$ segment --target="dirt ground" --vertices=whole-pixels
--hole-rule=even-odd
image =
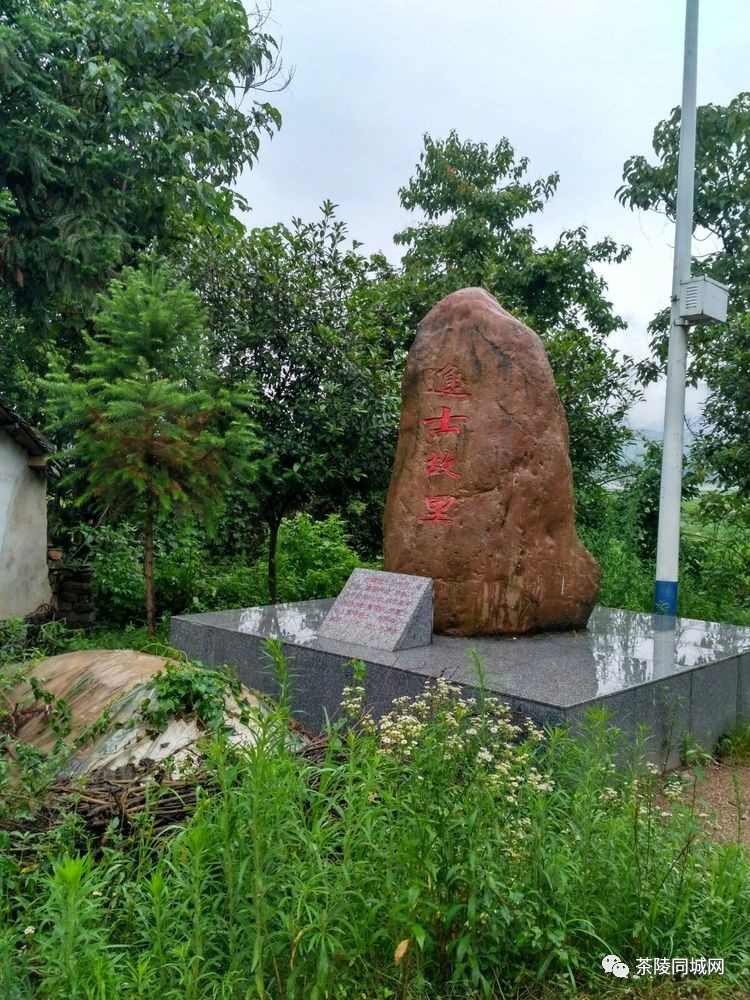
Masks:
[[[704,825],[707,832],[719,842],[742,842],[750,848],[750,762],[734,762],[728,761],[710,762],[701,766],[702,776],[695,780],[691,771],[686,770],[677,772],[686,780],[682,801],[691,801],[695,784],[695,804],[697,815]]]

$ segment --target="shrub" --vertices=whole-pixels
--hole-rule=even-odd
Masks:
[[[338,596],[353,569],[367,565],[349,545],[349,538],[342,517],[336,513],[320,521],[313,521],[307,514],[299,514],[282,522],[279,534],[279,599],[283,601],[295,601]]]
[[[742,516],[726,516],[727,507],[737,506],[738,497],[707,494],[699,502],[687,501],[683,506],[678,613],[684,617],[750,625],[750,533],[743,503],[739,504]],[[648,612],[653,610],[655,570],[655,512],[652,504],[643,509],[640,488],[628,488],[583,496],[583,516],[578,525],[581,538],[599,562],[602,573],[599,603],[609,607]]]
[[[143,569],[142,542],[137,527],[124,523],[117,526],[105,525],[87,530],[84,539],[87,551],[86,562],[92,567],[95,590],[97,611],[100,617],[117,625],[144,617],[145,589]]]
[[[250,565],[244,564],[214,565],[202,580],[197,581],[194,595],[189,610],[198,612],[258,606],[267,603],[266,566],[259,560]]]
[[[108,525],[87,529],[83,537],[85,560],[92,567],[96,590],[96,605],[100,619],[116,625],[142,621],[144,617],[145,586],[143,572],[142,535],[136,526],[124,522],[116,526]],[[208,560],[204,551],[205,537],[194,525],[161,524],[155,534],[154,582],[156,603],[159,613],[182,613],[190,607],[199,580],[205,573]]]
[[[579,528],[581,538],[599,563],[602,572],[599,603],[606,606],[635,611],[651,611],[653,602],[653,564],[642,556],[641,535],[635,494],[625,491],[602,492],[598,498],[596,517],[591,514]]]
[[[349,538],[342,517],[335,514],[317,522],[306,514],[299,514],[282,522],[279,533],[278,556],[278,598],[281,603],[335,597],[340,592],[353,569],[369,565],[349,546]],[[249,566],[233,564],[215,567],[210,574],[196,584],[193,609],[203,611],[262,605],[267,603],[267,554],[263,555]]]
[[[261,605],[267,603],[267,555],[263,553],[253,562],[216,560],[208,554],[205,537],[196,527],[162,524],[156,532],[154,573],[157,610],[161,615]],[[367,564],[351,547],[343,519],[337,514],[317,522],[304,513],[283,521],[279,533],[279,601],[294,601],[337,596],[353,569]],[[96,602],[100,620],[115,625],[143,621],[144,590],[142,545],[138,529],[126,523],[117,526],[105,525],[87,530],[83,537],[84,559],[92,566],[96,589]]]

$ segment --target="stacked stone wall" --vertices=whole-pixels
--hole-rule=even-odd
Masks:
[[[56,618],[63,620],[72,627],[84,628],[92,625],[96,618],[92,569],[88,567],[71,567],[65,565],[59,549],[50,549],[48,555],[49,572]]]

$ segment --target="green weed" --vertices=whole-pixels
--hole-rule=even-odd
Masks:
[[[719,757],[741,763],[750,762],[750,722],[738,722],[720,739],[717,749]]]
[[[289,750],[285,710],[264,719],[256,746],[239,751],[218,738],[208,751],[215,792],[200,796],[194,814],[165,838],[118,841],[115,835],[103,849],[73,853],[61,843],[35,852],[32,871],[11,851],[0,860],[4,904],[0,907],[0,981],[12,981],[18,997],[294,998],[393,998],[567,996],[578,990],[600,996],[616,987],[601,973],[601,957],[616,952],[634,968],[637,956],[718,955],[726,959],[726,975],[711,988],[729,995],[750,968],[750,864],[738,846],[718,847],[700,836],[692,805],[675,805],[667,817],[657,805],[662,780],[601,714],[592,713],[582,735],[556,728],[544,735],[483,693],[472,701],[440,680],[417,699],[404,699],[377,725],[360,711],[356,727],[330,729],[323,758],[314,761]]]

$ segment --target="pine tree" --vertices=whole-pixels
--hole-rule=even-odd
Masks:
[[[150,257],[137,269],[126,268],[101,300],[92,335],[86,337],[86,357],[75,368],[73,381],[59,371],[49,382],[61,429],[68,429],[81,502],[92,501],[113,521],[124,517],[141,525],[143,534],[148,634],[154,634],[155,618],[153,575],[155,521],[172,514],[195,515],[211,530],[222,505],[223,489],[237,476],[249,482],[255,468],[256,438],[246,413],[253,396],[247,385],[226,389],[206,360],[205,314],[197,297],[184,282],[176,282],[168,267]]]

